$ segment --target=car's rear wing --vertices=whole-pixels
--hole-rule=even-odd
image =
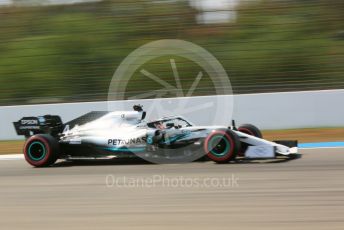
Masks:
[[[40,134],[44,133],[49,134],[53,136],[57,136],[58,134],[62,132],[64,126],[62,121],[60,117],[56,115],[44,115],[46,116],[30,117],[24,117],[18,121],[17,122],[13,122],[15,129],[18,135],[22,135],[26,137],[29,137],[36,134]]]

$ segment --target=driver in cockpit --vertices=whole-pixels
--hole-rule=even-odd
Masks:
[[[159,121],[160,122],[157,122],[154,124],[155,128],[159,129],[160,130],[164,130],[166,128],[163,123]]]

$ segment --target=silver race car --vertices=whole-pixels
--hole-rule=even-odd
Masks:
[[[140,157],[146,160],[159,163],[184,162],[196,160],[205,157],[218,163],[226,163],[238,159],[271,159],[279,157],[295,158],[297,154],[297,141],[268,141],[263,139],[260,130],[251,124],[246,124],[236,128],[233,121],[231,127],[215,126],[197,126],[181,116],[166,117],[149,122],[145,121],[146,113],[140,105],[135,105],[133,111],[100,112],[91,112],[64,124],[59,116],[48,115],[36,117],[25,117],[14,123],[15,128],[18,135],[23,135],[27,138],[24,147],[25,160],[30,164],[37,167],[43,167],[52,165],[59,159],[71,160],[76,159],[89,159],[131,157]]]

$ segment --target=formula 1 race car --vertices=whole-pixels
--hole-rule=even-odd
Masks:
[[[145,121],[146,113],[140,105],[135,105],[133,111],[100,112],[91,112],[66,123],[62,123],[61,117],[49,115],[34,117],[25,117],[14,123],[15,128],[18,135],[23,135],[27,138],[23,150],[26,161],[30,164],[37,167],[44,167],[54,164],[59,158],[68,160],[128,157],[139,157],[156,162],[183,162],[195,160],[205,156],[218,163],[225,163],[239,158],[250,159],[267,159],[276,158],[281,156],[293,158],[297,153],[297,141],[277,141],[273,142],[262,139],[262,134],[258,128],[250,124],[246,124],[236,128],[234,122],[231,127],[213,126],[196,126],[181,116],[166,117],[149,122]],[[163,159],[166,161],[159,161],[155,159]]]

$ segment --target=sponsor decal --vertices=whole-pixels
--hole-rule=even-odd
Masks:
[[[121,139],[108,139],[108,145],[124,145],[137,144],[141,144],[146,143],[146,137],[142,137],[140,138]]]
[[[249,158],[274,158],[275,156],[275,147],[273,146],[266,145],[262,145],[260,146],[249,146],[246,152],[245,151],[245,156]]]
[[[257,148],[253,149],[255,155],[256,154],[258,156],[264,156],[265,155],[267,151],[265,147],[263,146],[257,146]]]
[[[38,126],[23,126],[18,128],[21,130],[34,129],[38,129],[39,131],[40,127]]]
[[[21,124],[24,125],[38,125],[38,120],[21,120]]]
[[[153,137],[152,136],[148,136],[147,139],[147,143],[149,144],[153,144]]]

